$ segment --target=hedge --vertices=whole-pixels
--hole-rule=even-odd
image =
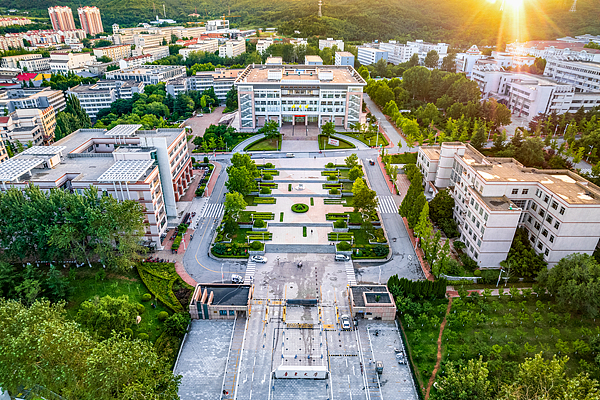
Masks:
[[[446,287],[449,282],[445,279],[437,279],[433,282],[428,280],[416,281],[409,280],[405,278],[398,278],[398,275],[394,275],[389,278],[387,284],[388,288],[394,296],[403,295],[419,298],[442,299],[446,297]]]
[[[305,213],[309,210],[309,206],[303,203],[296,203],[291,206],[291,210],[296,213]]]
[[[175,336],[170,336],[165,330],[155,342],[153,347],[158,355],[164,357],[168,360],[172,360],[173,365],[175,363],[177,354],[179,350],[181,339]]]
[[[159,300],[175,312],[182,312],[184,311],[183,307],[174,294],[172,290],[173,285],[180,277],[175,273],[169,274],[164,271],[159,271],[155,268],[152,268],[144,263],[140,263],[137,267],[138,272],[143,282],[151,293]],[[154,265],[160,265],[160,263],[150,263]]]
[[[255,205],[256,204],[274,204],[276,203],[276,199],[273,197],[255,197],[253,201]]]

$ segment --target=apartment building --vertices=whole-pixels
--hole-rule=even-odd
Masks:
[[[364,47],[358,47],[358,61],[363,65],[369,65],[377,63],[381,58],[387,62],[388,56],[388,52],[376,48]]]
[[[572,59],[589,62],[600,62],[600,50],[585,48],[585,43],[572,43],[556,40],[554,41],[530,41],[522,43],[517,42],[507,44],[506,48],[506,52],[519,56],[527,56],[540,57],[548,60],[552,58]]]
[[[14,25],[18,25],[23,26],[28,25],[33,23],[30,19],[22,17],[3,17],[1,18],[0,19],[0,26],[4,27]]]
[[[123,59],[119,61],[119,68],[124,69],[143,65],[147,63],[150,63],[154,61],[154,57],[149,54],[143,55],[135,56]]]
[[[40,125],[35,122],[35,117],[18,116],[18,110],[4,117],[0,117],[0,141],[3,141],[5,145],[9,142],[14,144],[19,143],[26,147],[31,146],[42,146],[44,143],[43,133]]]
[[[562,41],[572,43],[584,43],[582,44],[595,43],[600,44],[600,36],[596,35],[587,34],[583,35],[579,35],[574,37],[576,38],[570,37],[566,37],[555,39],[558,41]]]
[[[7,151],[3,141],[1,139],[0,141],[0,163],[1,163],[9,159],[8,151]],[[0,117],[0,121],[1,119],[3,117]]]
[[[12,69],[21,68],[22,70],[21,62],[23,61],[37,59],[41,59],[43,58],[41,54],[22,54],[24,55],[19,55],[3,57],[0,63],[0,67],[5,68],[14,68]]]
[[[50,57],[44,57],[42,58],[35,58],[26,60],[22,60],[19,62],[20,66],[23,71],[33,72],[48,71],[50,70]]]
[[[160,236],[166,231],[168,224],[171,228],[178,223],[176,203],[188,187],[192,177],[191,160],[188,154],[184,129],[160,129],[149,131],[140,130],[141,125],[120,125],[108,131],[101,129],[82,129],[62,139],[53,145],[41,147],[34,146],[1,164],[0,171],[1,190],[6,190],[12,186],[21,188],[31,183],[45,190],[60,188],[81,192],[91,185],[96,186],[101,193],[112,196],[118,200],[135,200],[142,204],[147,225],[145,233],[146,240],[157,248],[162,250]]]
[[[319,50],[321,51],[325,48],[333,48],[335,45],[339,51],[344,51],[344,44],[343,40],[335,40],[332,38],[328,38],[325,40],[320,39],[319,42]]]
[[[466,53],[457,53],[456,55],[455,68],[457,73],[464,73],[467,78],[471,78],[472,71],[474,66],[477,61],[481,59],[486,58],[478,48],[476,45],[472,45]]]
[[[219,57],[226,58],[224,57],[230,58],[234,58],[242,54],[246,51],[246,43],[244,39],[240,39],[236,40],[230,40],[219,46],[218,50],[219,52]]]
[[[157,84],[160,82],[167,82],[172,79],[182,78],[186,76],[186,70],[185,66],[159,65],[144,65],[144,66],[122,69],[106,72],[106,79],[113,80],[132,80],[145,83],[146,84]]]
[[[232,69],[218,68],[214,71],[200,71],[187,79],[187,90],[192,90],[201,92],[212,87],[219,100],[223,103],[226,99],[226,94],[233,88],[236,78],[245,70],[241,69]]]
[[[14,122],[22,127],[37,126],[40,128],[41,138],[43,145],[48,145],[54,142],[56,125],[55,111],[53,107],[51,106],[45,108],[38,108],[18,109],[9,115],[13,117]],[[35,140],[33,144],[38,144]]]
[[[89,53],[56,52],[50,52],[50,69],[52,73],[58,73],[67,74],[69,71],[82,70],[86,67],[96,62],[95,57]]]
[[[0,50],[6,51],[12,49],[20,49],[24,47],[22,36],[18,34],[7,34],[0,37]]]
[[[261,54],[265,53],[268,48],[272,45],[274,44],[274,42],[272,38],[269,38],[265,39],[259,39],[256,44],[256,51],[260,53]]]
[[[352,66],[353,68],[355,58],[353,54],[349,52],[336,52],[335,55],[335,65]]]
[[[279,125],[302,125],[321,126],[325,123],[332,122],[337,126],[348,127],[361,119],[363,88],[367,82],[350,66],[269,65],[267,65],[249,65],[238,77],[235,83],[238,93],[238,102],[240,109],[240,123],[239,130],[252,132],[269,120],[277,121]]]
[[[435,191],[447,188],[455,201],[454,217],[461,233],[460,240],[465,243],[467,252],[482,268],[497,268],[507,255],[517,227],[524,227],[528,232],[532,247],[552,266],[565,256],[578,252],[592,254],[599,244],[600,232],[600,188],[569,170],[540,170],[525,167],[514,159],[485,157],[469,145],[457,142],[450,142],[437,146],[423,146],[419,149],[417,166],[421,169],[429,172],[433,163],[437,163],[437,170],[424,176],[427,190]]]
[[[222,20],[218,19],[220,20],[208,20],[206,23],[206,31],[209,32],[213,32],[218,31],[225,30],[229,29],[229,20]]]
[[[88,34],[93,35],[104,32],[100,12],[98,8],[94,6],[87,6],[83,7],[78,7],[78,14],[82,29]]]
[[[131,46],[129,45],[115,45],[99,48],[94,49],[94,57],[99,58],[105,56],[109,58],[113,61],[118,61],[127,58],[131,57],[132,53]]]
[[[170,55],[168,46],[157,46],[155,47],[145,47],[141,48],[141,51],[142,55],[150,55],[153,57],[154,61],[167,57]],[[141,54],[137,54],[135,55],[139,55]]]
[[[132,97],[134,93],[143,93],[144,83],[131,80],[126,81],[108,80],[101,80],[96,83],[89,85],[82,84],[67,90],[66,94],[75,96],[79,101],[83,109],[91,119],[96,118],[98,111],[109,108],[113,102],[119,99],[128,99]]]
[[[576,92],[600,92],[600,63],[562,60],[557,58],[552,58],[547,60],[546,67],[544,71],[544,75],[562,83],[570,84],[574,87]]]
[[[195,52],[202,52],[213,53],[219,50],[219,41],[216,39],[210,39],[206,40],[200,40],[195,44],[190,45],[189,47],[183,48],[179,50],[179,54],[182,55],[184,60],[188,57],[190,53]]]
[[[138,34],[132,36],[132,43],[129,43],[129,40],[123,39],[123,37],[119,44],[133,44],[140,47],[152,47],[163,46],[165,41],[168,43],[170,42],[170,34],[165,33],[163,34]]]
[[[319,65],[323,65],[323,60],[320,56],[314,55],[307,55],[303,58],[305,58],[305,64],[308,65],[315,66]]]
[[[57,6],[48,8],[48,10],[53,29],[56,31],[72,30],[76,29],[71,8],[66,6]]]
[[[421,63],[423,63],[428,52],[434,50],[438,53],[440,66],[444,58],[447,56],[448,44],[444,43],[433,43],[425,42],[422,40],[418,40],[414,41],[409,41],[405,44],[402,44],[395,41],[390,41],[387,43],[372,44],[372,46],[388,53],[387,60],[389,62],[396,65],[407,62],[412,58],[414,54],[417,54]]]
[[[56,112],[64,110],[66,106],[66,101],[63,92],[59,90],[53,90],[48,87],[41,87],[39,88],[28,88],[8,89],[0,90],[0,110],[7,109],[9,113],[19,109],[37,108],[46,109],[52,106]]]

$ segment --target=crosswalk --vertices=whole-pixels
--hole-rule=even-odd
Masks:
[[[252,261],[249,259],[245,273],[244,280],[245,283],[249,283],[253,280],[255,272],[256,272],[256,262]]]
[[[380,214],[397,214],[398,212],[398,207],[394,201],[393,197],[391,196],[378,196],[378,205],[377,210],[378,210]]]
[[[224,205],[221,203],[212,203],[210,204],[205,204],[204,208],[202,209],[200,213],[199,218],[216,218],[221,216],[224,212]]]
[[[345,262],[345,270],[347,278],[348,284],[351,285],[355,285],[357,284],[356,280],[356,276],[354,270],[353,263],[350,259],[350,261]]]

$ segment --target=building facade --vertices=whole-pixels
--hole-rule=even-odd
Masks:
[[[41,87],[39,88],[20,88],[16,89],[0,90],[0,110],[6,109],[10,112],[20,109],[37,108],[45,109],[52,106],[56,112],[65,110],[66,102],[63,92],[59,90],[54,90],[48,87]]]
[[[146,64],[146,63],[150,63],[154,61],[154,59],[152,55],[146,54],[147,55],[143,55],[135,56],[123,59],[119,61],[119,67],[122,69],[139,66]]]
[[[219,46],[219,57],[226,58],[234,58],[242,54],[246,51],[246,43],[244,38],[236,40],[230,40]]]
[[[353,54],[349,52],[336,52],[335,55],[335,65],[351,66],[354,67],[354,62],[355,58]]]
[[[325,40],[320,39],[319,42],[319,50],[321,51],[325,48],[332,48],[335,46],[337,47],[338,51],[344,51],[344,44],[343,40],[335,40],[332,38],[328,38]]]
[[[93,35],[99,34],[104,32],[100,12],[98,8],[94,6],[87,6],[83,7],[78,7],[78,14],[82,29],[88,34]]]
[[[70,71],[82,70],[88,66],[96,62],[95,57],[89,53],[58,52],[50,52],[50,59],[49,63],[51,72],[56,73],[66,74]]]
[[[42,58],[37,58],[26,60],[20,60],[20,67],[25,71],[33,72],[50,71],[50,57],[44,57]]]
[[[185,66],[157,65],[144,65],[144,66],[122,69],[106,72],[106,79],[113,80],[133,80],[147,84],[157,84],[160,82],[167,82],[172,79],[182,78],[186,76],[186,70]]]
[[[100,48],[96,48],[92,51],[94,51],[94,57],[99,58],[105,56],[109,58],[113,61],[118,61],[127,58],[131,57],[132,53],[131,45],[114,45],[112,46],[104,47]]]
[[[570,84],[574,87],[576,92],[600,92],[600,63],[577,61],[562,60],[557,58],[552,58],[547,60],[546,67],[544,71],[544,75],[562,83]]]
[[[73,14],[71,8],[66,6],[57,6],[48,8],[48,10],[53,29],[56,31],[75,30],[76,28],[74,21]]]
[[[353,67],[345,66],[269,65],[249,65],[238,77],[235,83],[238,93],[238,102],[240,110],[240,130],[252,132],[269,120],[277,121],[279,125],[311,125],[320,126],[331,121],[337,126],[343,126],[347,129],[352,124],[361,120],[363,88],[367,84]]]
[[[197,43],[181,49],[179,50],[179,54],[182,55],[184,60],[188,57],[190,53],[195,52],[200,52],[198,51],[204,52],[213,53],[219,50],[219,41],[216,39],[209,39],[207,40],[201,40],[197,41]]]
[[[375,48],[365,47],[358,47],[358,61],[363,65],[369,65],[377,63],[381,58],[387,62],[388,57],[388,53],[386,51]]]
[[[42,59],[42,54],[22,54],[24,55],[19,55],[3,57],[0,63],[0,67],[5,68],[14,68],[12,69],[21,68],[22,70],[21,62],[24,61],[38,59]]]
[[[428,171],[424,178],[426,190],[434,192],[447,188],[455,201],[454,216],[461,234],[460,239],[465,243],[467,252],[482,268],[498,268],[501,261],[505,260],[517,228],[526,228],[533,248],[552,266],[565,256],[577,252],[592,254],[598,245],[600,236],[600,188],[569,170],[540,170],[525,167],[514,159],[485,157],[469,145],[458,142],[448,142],[438,146],[424,146],[419,149],[417,165],[421,171]],[[429,172],[434,161],[437,165],[434,173]]]
[[[556,40],[554,41],[532,41],[521,43],[517,42],[507,44],[506,48],[506,52],[519,56],[530,56],[543,58],[547,60],[551,58],[558,58],[584,61],[589,62],[600,62],[600,50],[585,48],[585,43],[572,43]]]
[[[134,93],[143,93],[144,83],[131,80],[127,81],[105,80],[101,80],[96,83],[91,85],[78,85],[68,90],[65,94],[75,96],[79,101],[83,110],[87,113],[90,118],[96,118],[98,111],[109,108],[113,102],[119,99],[128,99],[132,97]]]

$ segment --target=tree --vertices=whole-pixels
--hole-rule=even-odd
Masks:
[[[434,400],[461,400],[492,399],[492,384],[488,378],[489,372],[487,367],[487,363],[482,361],[482,356],[477,360],[469,359],[466,366],[459,367],[450,362],[446,365],[444,374],[439,380],[437,384],[437,389],[434,394]]]
[[[226,98],[226,107],[224,111],[225,112],[230,112],[238,109],[238,93],[236,88],[232,87],[227,93]]]
[[[432,50],[427,53],[424,62],[425,67],[433,69],[438,68],[439,64],[439,55],[437,51],[436,50]]]
[[[358,71],[357,71],[362,78],[366,81],[369,79],[369,72],[366,66],[362,65],[358,68]]]
[[[382,58],[376,62],[374,66],[376,75],[382,77],[386,77],[387,75],[387,60]]]
[[[516,159],[528,167],[541,167],[544,162],[544,152],[543,150],[544,146],[543,142],[540,138],[534,137],[528,137],[522,144],[519,150],[515,154]]]
[[[358,162],[358,158],[356,154],[354,153],[344,159],[346,166],[351,169],[354,167],[359,165]]]
[[[595,317],[599,314],[600,300],[600,266],[593,256],[580,253],[574,253],[562,259],[550,270],[542,270],[539,274],[537,279],[540,286],[545,288],[556,297],[557,301],[562,305]]]
[[[266,122],[265,122],[264,126],[259,129],[257,133],[262,134],[264,134],[266,138],[273,138],[278,137],[279,133],[279,127],[278,122],[270,120]]]
[[[230,192],[237,192],[242,195],[247,195],[251,192],[256,191],[257,185],[255,180],[255,176],[248,170],[246,166],[237,167],[233,166],[229,166],[227,169],[228,179],[225,185]]]
[[[502,133],[495,133],[493,139],[493,143],[492,150],[495,152],[503,151],[505,148],[506,135],[506,131],[504,129]]]
[[[349,172],[349,179],[353,181],[354,181],[359,178],[362,178],[364,174],[362,168],[359,166],[355,166],[351,168]]]
[[[107,63],[112,62],[112,59],[109,57],[105,55],[101,56],[102,57],[97,58],[97,61],[101,63]]]
[[[420,65],[418,53],[413,53],[413,54],[408,62],[406,64],[408,65],[406,65],[408,69],[409,69]]]
[[[335,124],[331,121],[326,123],[321,127],[322,131],[322,134],[328,137],[329,137],[335,134],[336,133],[335,128]]]
[[[478,150],[481,150],[486,142],[486,140],[485,125],[481,125],[477,126],[476,124],[476,129],[472,137],[471,136],[470,144],[475,148]]]
[[[441,221],[451,219],[453,218],[453,211],[455,204],[454,198],[450,195],[447,190],[440,190],[435,196],[429,203],[429,216],[434,223],[439,224]]]
[[[505,268],[509,268],[511,272],[511,275],[531,279],[538,275],[539,271],[543,270],[548,266],[541,254],[537,254],[531,245],[528,232],[525,228],[518,228],[515,233],[507,258],[502,264]]]
[[[406,70],[403,74],[403,86],[411,95],[413,99],[425,100],[430,88],[430,83],[431,71],[424,67],[417,66]]]
[[[454,73],[456,72],[456,53],[452,52],[454,53],[448,53],[442,62],[442,67],[440,68],[444,71]]]
[[[176,313],[167,318],[164,322],[165,331],[169,334],[173,336],[179,337],[183,337],[187,333],[187,329],[191,319],[189,313],[184,312],[182,313]]]
[[[231,214],[236,220],[240,212],[246,209],[247,205],[244,199],[243,195],[238,192],[234,192],[230,193],[227,193],[225,197],[224,210],[226,214]]]
[[[97,297],[86,301],[81,304],[77,316],[78,321],[94,335],[97,335],[102,338],[108,338],[113,331],[118,332],[122,332],[134,323],[137,315],[136,305],[129,301],[129,297],[126,294],[119,297],[112,297],[108,295],[101,298]]]
[[[371,215],[375,210],[377,206],[377,195],[375,191],[370,189],[362,178],[357,178],[354,182],[352,187],[353,199],[353,205],[355,212],[360,212],[364,214]]]

